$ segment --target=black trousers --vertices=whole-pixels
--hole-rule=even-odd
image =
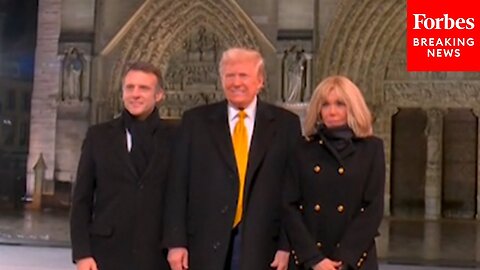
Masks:
[[[231,236],[230,243],[225,264],[224,269],[225,270],[240,270],[241,252],[241,224],[239,224],[236,228],[232,230]]]

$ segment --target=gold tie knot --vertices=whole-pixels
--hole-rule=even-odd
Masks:
[[[238,113],[239,120],[242,121],[246,118],[247,115],[245,111],[244,110],[240,110]]]

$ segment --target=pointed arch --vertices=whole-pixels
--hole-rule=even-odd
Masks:
[[[406,4],[404,0],[387,0],[381,3],[375,0],[350,0],[343,3],[329,29],[325,45],[321,47],[316,55],[316,68],[319,80],[331,74],[344,74],[353,79],[365,93],[366,98],[370,103],[377,104],[383,101],[382,85],[384,76],[391,55],[405,37],[406,21]]]
[[[185,0],[157,1],[153,0],[146,4],[142,12],[130,26],[122,41],[118,44],[121,48],[120,56],[113,66],[108,87],[108,104],[111,111],[116,112],[121,106],[120,94],[121,82],[121,75],[127,64],[132,61],[147,61],[156,65],[164,72],[168,69],[169,61],[183,46],[185,40],[201,27],[218,37],[222,47],[241,46],[259,49],[265,49],[265,44],[270,44],[267,49],[274,53],[274,48],[266,38],[239,6],[234,0],[223,1],[207,0],[199,0],[195,1]]]

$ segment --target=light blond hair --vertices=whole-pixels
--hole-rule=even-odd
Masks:
[[[251,61],[256,63],[257,74],[262,81],[265,82],[266,76],[264,60],[260,53],[257,50],[239,47],[233,47],[223,52],[221,59],[219,63],[219,70],[220,76],[223,80],[224,71],[224,67],[228,64],[243,61]]]
[[[359,88],[350,80],[346,77],[337,75],[325,78],[316,88],[309,103],[304,125],[305,135],[310,136],[316,133],[318,124],[322,123],[321,112],[322,106],[326,101],[329,94],[334,91],[346,105],[347,111],[347,124],[353,131],[356,137],[367,137],[373,135],[372,120],[372,116],[370,111]]]

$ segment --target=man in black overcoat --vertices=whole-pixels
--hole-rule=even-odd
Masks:
[[[163,215],[165,187],[173,134],[172,128],[159,118],[156,104],[163,98],[162,79],[161,73],[151,64],[139,62],[133,64],[127,69],[122,82],[122,97],[124,109],[120,117],[105,123],[92,126],[88,131],[83,144],[74,191],[70,222],[73,259],[78,270],[165,270],[170,269],[166,260],[166,250],[162,249]]]
[[[257,51],[239,48],[234,48],[225,51],[219,64],[221,80],[226,100],[221,102],[194,108],[184,114],[180,132],[173,159],[167,197],[165,233],[165,243],[169,250],[168,259],[172,270],[268,270],[272,269],[285,270],[288,264],[289,247],[282,229],[282,208],[281,197],[288,156],[292,153],[295,143],[302,137],[298,117],[290,112],[262,101],[257,96],[264,83],[264,66],[262,57]],[[243,151],[236,138],[244,136],[243,146],[247,145],[244,155],[237,154]]]

